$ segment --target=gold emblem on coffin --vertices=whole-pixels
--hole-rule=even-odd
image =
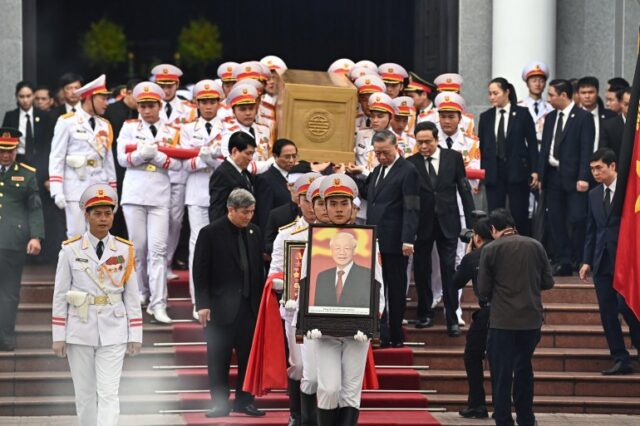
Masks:
[[[335,129],[333,117],[331,113],[323,109],[317,109],[309,111],[306,115],[304,122],[306,123],[304,130],[305,136],[313,142],[322,143],[328,140],[332,135]]]

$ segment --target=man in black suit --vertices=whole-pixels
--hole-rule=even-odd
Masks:
[[[537,169],[538,153],[535,125],[528,108],[517,105],[514,87],[503,78],[497,77],[489,85],[489,98],[494,107],[487,110],[480,115],[478,134],[480,140],[481,166],[486,172],[485,181],[489,213],[496,208],[505,208],[507,199],[520,234],[530,235],[528,213],[530,187],[537,187],[538,177]]]
[[[608,109],[604,108],[604,105],[598,96],[599,86],[599,82],[597,78],[592,76],[587,76],[578,80],[577,86],[581,107],[592,114],[595,127],[595,138],[593,148],[595,152],[600,146],[600,141],[602,133],[602,122],[605,120],[616,116],[616,113]]]
[[[461,335],[456,312],[458,305],[458,291],[453,285],[453,277],[455,270],[455,261],[458,238],[461,228],[457,196],[460,196],[466,223],[472,226],[471,213],[474,208],[470,185],[467,179],[462,156],[458,151],[438,147],[438,129],[433,122],[423,122],[416,125],[415,132],[416,142],[419,152],[408,158],[418,171],[420,176],[420,217],[415,245],[414,262],[414,275],[418,297],[417,328],[432,327],[434,312],[432,308],[433,296],[431,285],[431,253],[434,242],[439,253],[443,294],[448,332],[449,336],[455,337]]]
[[[59,116],[66,114],[70,112],[76,112],[81,106],[80,97],[74,93],[83,86],[83,78],[79,75],[71,72],[61,75],[59,82],[59,87],[62,91],[64,103],[51,110],[51,117],[55,126],[55,122]]]
[[[628,325],[632,343],[640,351],[640,323],[623,298],[613,287],[613,278],[616,260],[616,252],[621,219],[619,214],[614,213],[611,208],[614,198],[623,194],[624,188],[617,188],[616,154],[608,148],[601,148],[592,155],[590,165],[594,179],[600,184],[589,192],[587,226],[583,262],[579,272],[580,278],[587,283],[587,274],[592,271],[602,324],[614,364],[611,368],[601,371],[605,375],[632,374],[633,370],[620,325],[619,314],[623,316]]]
[[[600,138],[600,147],[606,147],[612,149],[616,155],[616,162],[620,157],[620,148],[630,100],[631,88],[628,87],[617,92],[616,95],[620,108],[620,113],[614,117],[605,119],[602,123]]]
[[[362,195],[367,201],[367,224],[376,225],[376,232],[379,243],[382,260],[382,269],[387,305],[381,321],[381,346],[403,347],[404,338],[402,326],[406,305],[406,293],[408,257],[413,254],[415,237],[418,224],[419,203],[418,182],[418,171],[398,153],[396,136],[391,130],[384,130],[373,133],[372,140],[373,150],[379,164],[367,178]],[[360,169],[351,168],[354,173]]]
[[[247,169],[252,160],[256,147],[255,139],[245,132],[238,131],[231,135],[228,146],[230,155],[216,169],[211,176],[209,184],[210,201],[209,212],[210,223],[225,216],[227,211],[226,205],[228,196],[234,188],[243,188],[253,193],[253,183],[252,178]]]
[[[271,255],[273,248],[273,244],[278,234],[281,227],[291,223],[301,215],[300,209],[297,203],[292,198],[288,203],[275,208],[270,212],[263,232],[265,236],[265,253]]]
[[[206,417],[223,417],[229,414],[229,372],[232,350],[235,350],[238,366],[235,397],[233,411],[259,417],[265,414],[253,406],[253,396],[242,390],[265,278],[262,260],[262,236],[258,227],[251,222],[255,209],[255,197],[245,189],[238,188],[231,192],[227,200],[227,215],[217,219],[200,231],[195,248],[193,267],[196,308],[200,323],[204,326],[207,340],[208,370],[211,394],[215,407],[206,413]]]
[[[338,232],[330,241],[330,247],[336,267],[331,268],[320,272],[317,277],[314,302],[314,306],[333,306],[366,308],[370,307],[371,269],[359,265],[354,262],[354,257],[357,241],[351,233],[345,232]]]
[[[553,269],[554,275],[572,275],[575,265],[582,260],[587,204],[587,193],[591,176],[589,169],[589,160],[593,151],[593,145],[595,137],[595,128],[593,116],[588,112],[575,105],[572,99],[573,89],[570,83],[566,80],[557,79],[550,82],[548,90],[548,100],[555,109],[546,116],[543,130],[542,143],[539,160],[539,176],[546,200],[550,233],[553,245],[556,264]]]
[[[34,106],[39,110],[45,112],[50,112],[54,105],[54,100],[51,91],[48,86],[40,85],[35,88],[34,94]]]
[[[256,214],[257,223],[263,231],[265,231],[270,211],[275,208],[290,202],[292,198],[288,185],[288,177],[297,161],[297,148],[294,142],[287,139],[278,139],[274,144],[272,150],[272,154],[275,161],[266,172],[256,176],[255,183],[255,190],[257,211]]]

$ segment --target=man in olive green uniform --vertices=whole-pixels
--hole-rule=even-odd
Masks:
[[[11,351],[15,349],[15,325],[23,266],[25,261],[25,252],[30,255],[37,255],[41,249],[41,241],[44,237],[44,226],[41,202],[37,185],[35,169],[22,163],[16,163],[17,149],[22,132],[13,128],[0,128],[0,320],[0,351]]]

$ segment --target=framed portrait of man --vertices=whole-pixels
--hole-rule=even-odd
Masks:
[[[327,225],[312,225],[309,229],[308,247],[306,257],[306,277],[302,283],[300,297],[300,319],[298,328],[302,335],[311,329],[319,329],[324,335],[341,336],[353,336],[358,330],[372,337],[377,335],[378,320],[379,286],[375,279],[375,256],[376,250],[375,227],[356,225],[339,226]]]
[[[303,257],[306,246],[305,241],[285,241],[284,276],[284,287],[282,299],[285,302],[289,300],[298,300],[299,294]]]

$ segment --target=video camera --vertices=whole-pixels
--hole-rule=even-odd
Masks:
[[[472,240],[474,232],[473,229],[471,229],[477,220],[487,217],[489,215],[485,211],[479,210],[473,210],[471,214],[471,223],[467,225],[471,228],[463,228],[459,235],[459,240],[466,244],[470,243]]]

